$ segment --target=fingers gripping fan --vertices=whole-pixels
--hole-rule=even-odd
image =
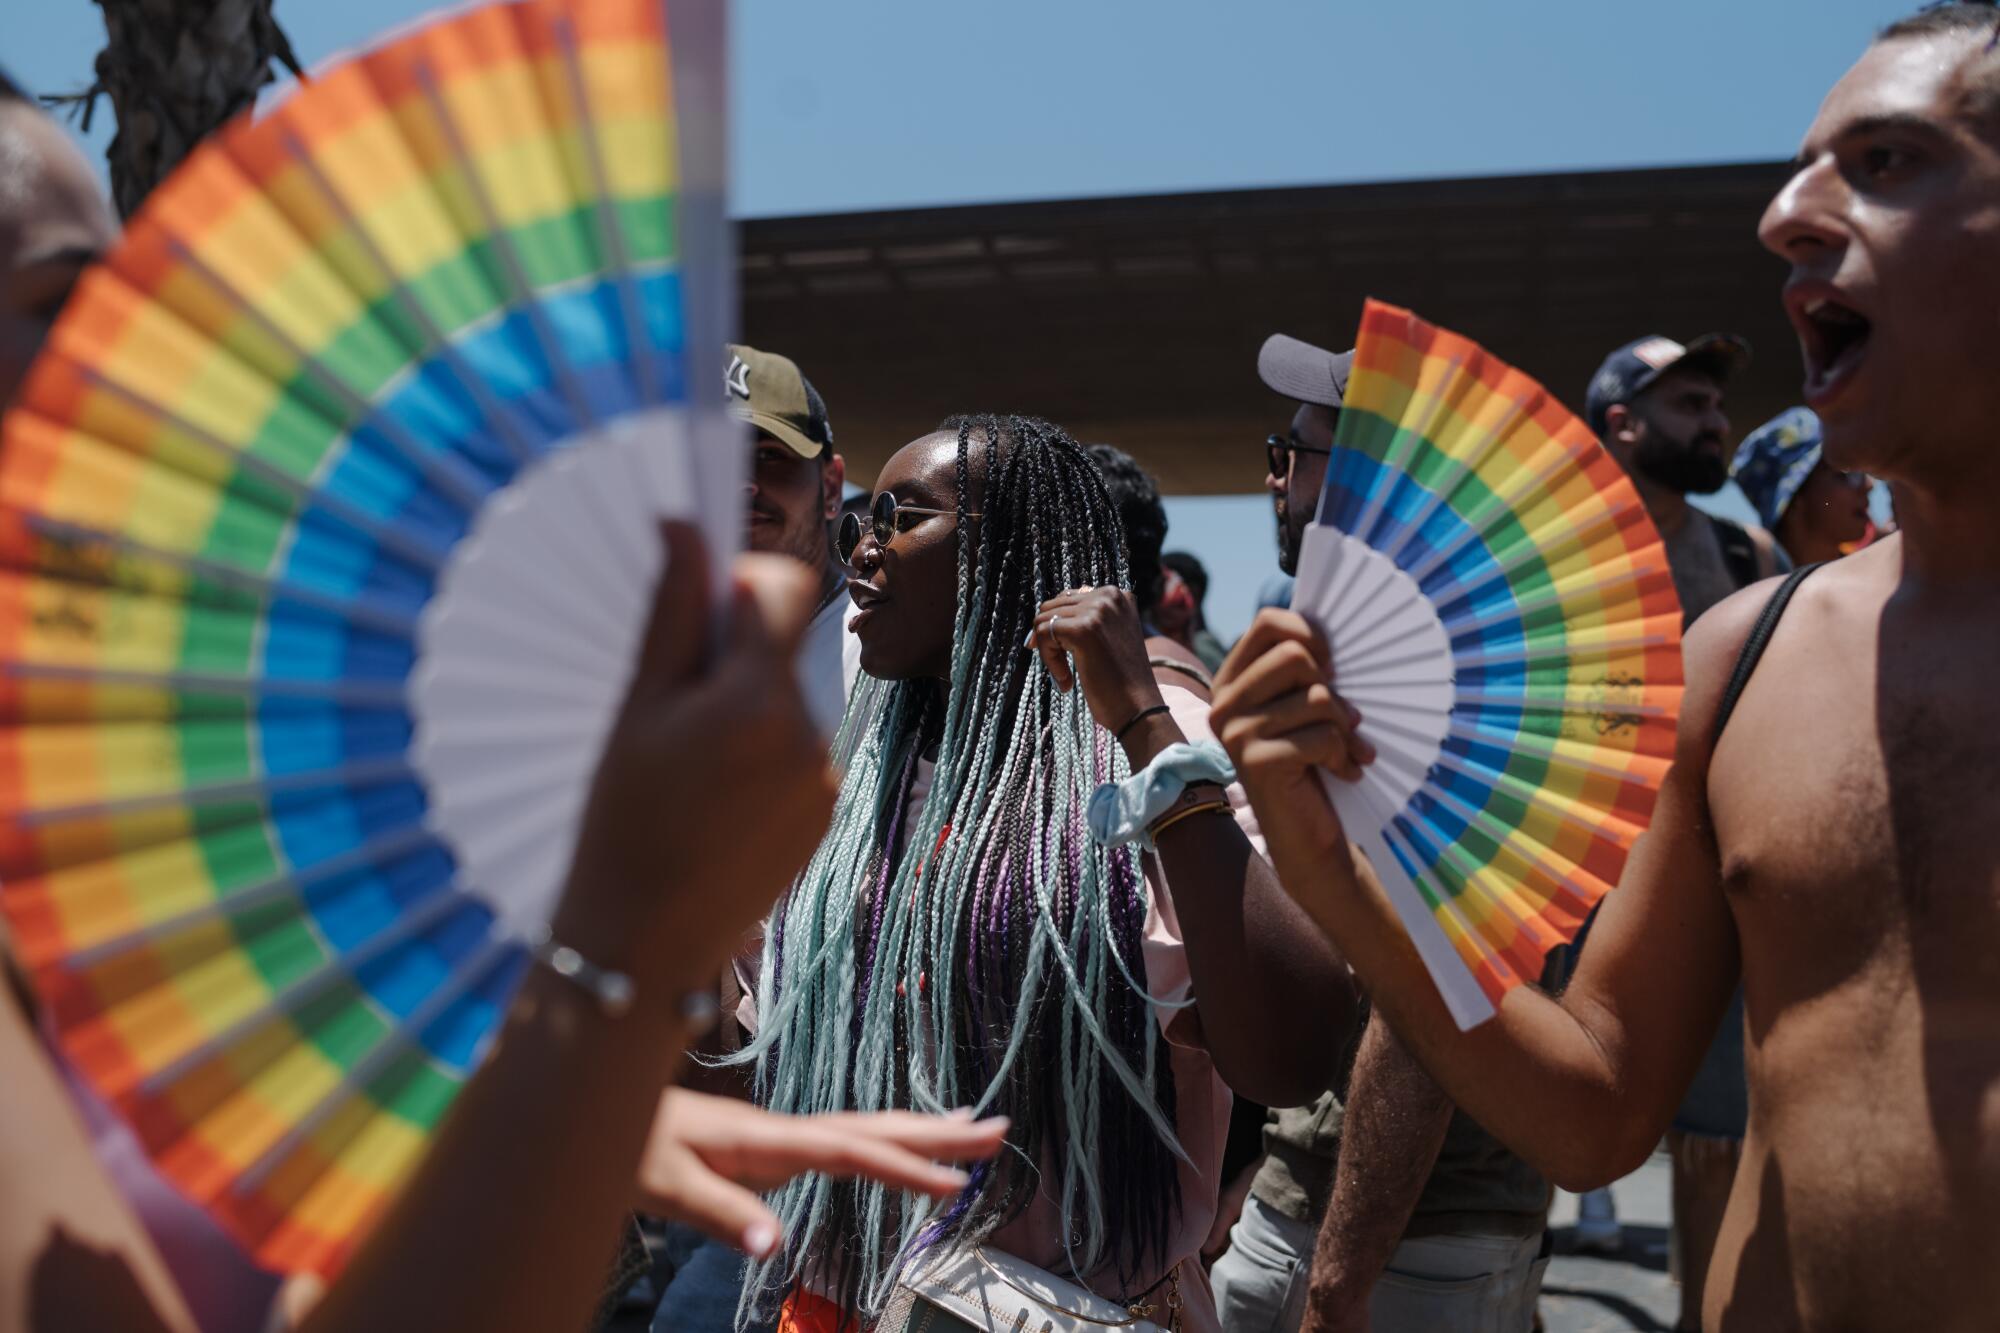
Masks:
[[[1322,775],[1348,836],[1363,848],[1458,1024],[1467,1028],[1491,1016],[1507,989],[1539,976],[1548,949],[1572,940],[1646,826],[1672,753],[1681,684],[1680,614],[1662,544],[1630,481],[1584,426],[1539,385],[1468,341],[1395,308],[1368,303],[1317,517],[1303,540],[1294,607],[1323,628],[1331,648],[1335,688],[1363,714],[1359,730],[1380,754],[1357,783]]]
[[[336,1269],[403,1179],[484,1048],[525,965],[524,931],[546,919],[558,894],[581,798],[629,674],[661,564],[658,517],[736,514],[743,463],[720,402],[727,264],[721,213],[720,1],[541,0],[469,10],[321,74],[261,119],[227,127],[154,194],[115,252],[81,284],[5,425],[0,497],[0,901],[69,1058],[132,1124],[161,1170],[274,1269]],[[737,541],[726,519],[706,535],[721,556]]]

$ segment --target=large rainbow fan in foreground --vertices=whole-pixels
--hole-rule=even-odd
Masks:
[[[0,504],[0,901],[70,1059],[133,1126],[163,1172],[273,1269],[332,1271],[387,1203],[483,1051],[559,891],[582,795],[629,673],[661,562],[658,515],[697,517],[719,557],[735,549],[744,451],[720,404],[730,267],[722,211],[721,0],[531,0],[463,12],[320,75],[265,116],[223,130],[152,196],[114,253],[83,281],[4,427]]]
[[[1337,690],[1354,704],[1380,757],[1355,784],[1323,776],[1348,836],[1364,849],[1455,1019],[1465,1028],[1489,1018],[1507,989],[1540,975],[1547,950],[1572,939],[1646,826],[1672,754],[1681,691],[1680,612],[1662,544],[1629,479],[1586,428],[1538,384],[1468,341],[1391,306],[1368,302],[1315,524],[1305,533],[1293,606],[1327,633]]]

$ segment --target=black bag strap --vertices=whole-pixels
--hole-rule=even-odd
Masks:
[[[1745,587],[1763,577],[1755,541],[1744,527],[1731,521],[1710,515],[1709,520],[1715,527],[1725,567],[1738,588]]]
[[[1717,711],[1712,743],[1718,741],[1798,586],[1826,562],[1820,562],[1795,569],[1776,590],[1765,605],[1738,656]]]

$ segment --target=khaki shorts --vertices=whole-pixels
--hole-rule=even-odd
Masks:
[[[1523,1239],[1469,1235],[1452,1235],[1405,1240],[1394,1251],[1370,1298],[1371,1333],[1529,1333],[1548,1260],[1540,1234]],[[1211,1270],[1221,1324],[1228,1333],[1297,1333],[1303,1319],[1316,1229],[1276,1211],[1252,1195],[1231,1235],[1231,1246]]]

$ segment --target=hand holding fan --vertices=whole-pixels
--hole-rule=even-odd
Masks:
[[[1470,342],[1394,307],[1368,302],[1315,524],[1304,534],[1293,606],[1323,629],[1331,649],[1335,689],[1358,709],[1379,757],[1356,783],[1322,776],[1348,836],[1364,849],[1455,1019],[1464,1028],[1489,1018],[1507,989],[1539,976],[1547,950],[1570,940],[1611,884],[1648,819],[1672,753],[1681,689],[1680,614],[1662,544],[1629,479],[1585,427],[1539,385]]]
[[[470,10],[322,73],[264,117],[226,127],[153,195],[113,254],[82,283],[6,422],[0,456],[0,901],[70,1059],[132,1124],[164,1174],[218,1217],[268,1267],[333,1270],[398,1187],[491,1035],[527,957],[523,938],[556,904],[587,782],[628,679],[660,567],[659,517],[698,519],[720,570],[738,543],[744,451],[720,404],[730,263],[721,209],[720,4],[675,0],[673,44],[660,0],[529,0]]]

